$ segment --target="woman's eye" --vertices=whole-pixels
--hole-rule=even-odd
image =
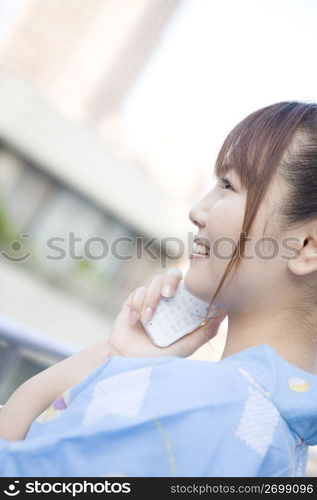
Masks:
[[[225,190],[229,189],[233,190],[233,188],[230,182],[225,178],[221,178],[219,179],[223,186],[224,191]]]

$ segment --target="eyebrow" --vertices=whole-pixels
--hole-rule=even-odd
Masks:
[[[221,169],[223,173],[224,174],[228,173],[231,170],[233,170],[229,163],[224,162],[222,165]]]
[[[229,176],[235,177],[231,175],[231,172],[234,172],[232,171],[229,170],[229,171],[222,172],[220,176],[218,176],[215,172],[214,174],[217,179],[220,179],[225,177],[227,176],[231,177]]]
[[[228,178],[228,179],[233,185],[233,186],[238,188],[239,189],[243,189],[243,188],[239,174],[233,169],[230,166],[229,169],[227,171],[223,172],[222,172],[220,176],[217,176],[216,172],[214,172],[214,178],[217,180]]]
[[[228,175],[232,177],[233,179],[239,181],[237,182],[241,183],[240,176],[237,172],[236,170],[231,167],[229,167],[226,171],[225,169],[224,175]]]

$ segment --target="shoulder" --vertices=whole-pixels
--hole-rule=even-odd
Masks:
[[[241,376],[234,365],[224,360],[212,362],[176,357],[127,358],[119,357],[113,357],[104,372],[99,374],[100,379],[111,378],[122,386],[126,384],[130,386],[132,382],[139,387],[143,384],[152,394],[156,394],[160,401],[168,399],[173,400],[178,404],[183,400],[184,404],[198,406],[202,404],[221,405],[235,401],[244,401],[248,394],[247,388],[248,382],[245,378]]]

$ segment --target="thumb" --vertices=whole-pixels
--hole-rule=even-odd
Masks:
[[[223,309],[219,310],[217,314],[212,318],[215,319],[216,319],[220,321],[220,322],[224,320],[227,315],[227,311]]]
[[[222,321],[223,321],[227,314],[225,310],[220,310],[216,315],[212,317],[207,319],[206,323],[203,324],[200,328],[200,329],[202,333],[202,338],[201,336],[202,343],[206,342],[216,336],[218,332],[219,327]]]
[[[204,344],[216,336],[220,325],[227,313],[222,311],[215,317],[207,319],[207,322],[197,328],[177,341],[178,346],[186,353],[185,356],[191,354]]]
[[[224,310],[222,310],[217,313],[217,315],[211,318],[209,318],[203,327],[205,331],[206,332],[207,332],[208,339],[206,340],[209,340],[215,336],[218,332],[219,327],[221,323],[225,318],[227,316],[227,312]]]

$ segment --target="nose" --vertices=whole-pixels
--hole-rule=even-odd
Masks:
[[[194,224],[199,228],[201,228],[205,226],[206,218],[207,213],[206,196],[203,198],[191,208],[188,215],[190,220]]]

